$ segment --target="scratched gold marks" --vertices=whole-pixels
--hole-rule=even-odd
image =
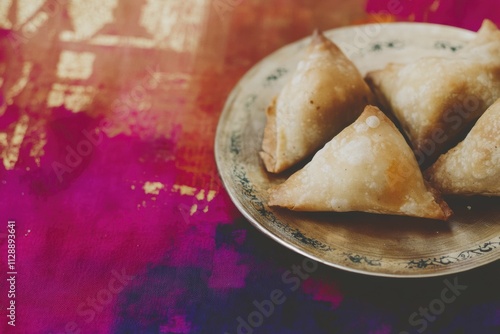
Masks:
[[[210,190],[200,189],[186,185],[174,184],[170,190],[172,192],[184,196],[191,197],[192,203],[188,205],[186,204],[181,204],[178,209],[187,216],[192,216],[198,212],[208,213],[209,209],[209,203],[212,202],[217,194],[217,190]],[[152,196],[150,200],[156,201],[157,197],[166,187],[163,183],[156,181],[145,181],[142,187],[144,194]],[[146,208],[149,204],[143,199],[142,202],[136,206],[139,208]],[[130,190],[135,190],[137,186],[132,185]]]
[[[143,8],[140,23],[153,37],[160,47],[170,49],[181,52],[186,51],[191,52],[196,50],[200,41],[202,26],[206,21],[209,10],[209,0],[203,0],[181,1],[171,0],[147,0],[146,4]]]
[[[4,113],[7,106],[13,104],[13,99],[21,93],[25,87],[28,82],[31,71],[33,67],[33,62],[24,62],[22,67],[21,74],[18,80],[11,86],[6,90],[5,95],[5,100],[4,104],[0,105],[0,118]]]
[[[10,139],[7,133],[0,133],[0,143],[2,146],[2,158],[5,169],[9,170],[13,169],[18,159],[19,155],[20,148],[28,128],[29,118],[25,113],[20,118],[16,125]]]
[[[96,89],[92,86],[70,85],[66,84],[54,83],[47,99],[47,108],[64,106],[67,109],[75,113],[77,113],[87,109],[87,108],[91,103],[96,93]]]
[[[79,0],[70,0],[68,11],[72,19],[74,32],[74,36],[79,40],[87,39],[93,36],[107,24],[114,21],[113,11],[118,4],[118,0],[87,0],[83,1]]]
[[[17,0],[17,25],[20,25],[26,22],[31,17],[42,7],[46,0]]]
[[[103,90],[98,89],[103,76],[98,70],[100,57],[108,56],[107,48],[157,49],[180,54],[195,54],[204,35],[212,5],[211,0],[142,0],[134,5],[134,13],[127,16],[127,30],[120,29],[121,17],[115,17],[131,4],[121,0],[0,0],[0,28],[11,29],[9,36],[16,39],[10,42],[16,44],[9,61],[24,59],[22,66],[7,66],[8,71],[0,71],[0,87],[3,97],[0,107],[0,117],[13,105],[22,106],[16,120],[0,133],[0,153],[5,169],[13,169],[18,162],[21,150],[29,150],[29,156],[39,165],[47,144],[46,122],[39,121],[41,113],[48,120],[54,108],[62,107],[74,113],[91,112],[97,95]],[[170,80],[178,82],[177,90],[192,88],[187,74],[166,72]],[[51,43],[43,46],[51,50],[56,64],[41,63],[47,56],[33,52],[45,43]],[[155,130],[166,135],[171,133],[160,128]],[[43,68],[43,78],[38,74]],[[48,29],[42,35],[42,28]],[[199,191],[194,195],[202,196]],[[211,197],[209,192],[204,197]]]
[[[213,200],[218,191],[214,190],[197,189],[197,188],[185,185],[174,184],[171,190],[174,193],[178,193],[182,196],[189,196],[193,198],[193,203],[189,206],[185,208],[184,207],[178,208],[182,211],[186,211],[191,217],[199,211],[206,213],[209,211],[209,203]],[[200,211],[199,209],[203,207]]]
[[[12,27],[12,23],[9,20],[8,16],[10,7],[11,7],[13,0],[4,0],[0,1],[0,27],[5,29],[9,29]]]
[[[159,195],[161,189],[162,190],[165,186],[160,182],[151,182],[147,181],[143,186],[143,189],[145,194],[150,194]]]
[[[92,72],[93,64],[96,57],[94,53],[88,52],[84,52],[62,51],[60,55],[60,59],[57,68],[57,76],[62,79],[68,79],[83,80],[87,79],[91,76]]]

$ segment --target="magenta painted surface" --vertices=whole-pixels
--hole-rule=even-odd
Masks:
[[[383,12],[388,12],[401,20],[411,20],[419,22],[428,22],[456,26],[475,31],[477,31],[485,18],[489,19],[499,25],[500,19],[497,14],[500,13],[500,4],[498,1],[484,0],[471,1],[463,0],[417,0],[413,1],[409,0],[368,0],[366,8],[368,12],[374,13]]]
[[[303,263],[303,257],[288,250],[260,234],[237,211],[220,183],[213,156],[213,142],[216,124],[226,97],[240,76],[262,57],[281,46],[307,34],[318,21],[330,29],[327,7],[340,1],[224,1],[232,4],[231,21],[220,21],[212,3],[207,6],[211,16],[207,27],[188,26],[190,33],[202,32],[201,47],[194,53],[123,49],[90,46],[84,43],[55,43],[61,30],[72,30],[66,6],[20,49],[10,48],[10,29],[3,27],[0,37],[0,76],[6,80],[0,90],[0,102],[8,107],[0,118],[0,131],[10,142],[22,115],[29,115],[30,124],[14,168],[0,167],[0,276],[6,276],[7,233],[4,227],[9,219],[16,220],[16,327],[8,326],[6,314],[8,285],[4,279],[0,285],[0,333],[208,333],[241,333],[253,322],[254,333],[415,333],[419,328],[408,321],[409,316],[437,297],[443,287],[443,278],[408,281],[367,277],[320,266],[305,279],[300,279],[288,270]],[[429,322],[425,333],[499,333],[498,263],[459,276],[460,281],[469,286],[468,290],[440,316]],[[64,107],[47,107],[46,100],[55,78],[57,59],[62,48],[76,52],[96,52],[96,69],[87,84],[98,88],[99,92],[91,108],[78,114]],[[461,1],[441,0],[438,7],[427,1],[403,1],[396,19],[437,22],[476,30],[485,16],[500,24],[500,5],[498,1]],[[131,93],[157,64],[161,71],[158,87],[145,91],[151,106],[145,113]],[[33,62],[27,87],[8,105],[9,90],[21,75],[23,61]],[[127,31],[127,21],[137,19],[139,1],[117,14],[123,21],[104,30],[111,35]],[[42,140],[37,131],[45,128],[45,145],[38,165],[30,150]],[[369,0],[365,8],[370,14],[386,9],[390,1]],[[130,103],[127,111],[114,118],[115,101]],[[106,118],[121,129],[107,132],[100,121]],[[275,290],[282,291],[283,304],[270,304]],[[135,38],[147,34],[134,26]],[[80,148],[86,154],[75,156],[69,153]],[[16,14],[13,6],[8,15],[11,20]],[[263,312],[255,303],[268,307]],[[79,81],[63,82],[78,85]]]

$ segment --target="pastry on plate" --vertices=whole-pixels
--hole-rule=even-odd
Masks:
[[[496,99],[500,98],[500,32],[491,21],[485,20],[475,37],[462,49],[446,57],[424,57],[412,63],[404,64],[391,63],[381,70],[369,72],[366,78],[382,105],[396,116],[409,138],[414,148],[426,156],[436,157],[447,147],[457,140],[457,136],[483,113]]]
[[[299,63],[290,80],[273,100],[267,110],[267,120],[260,155],[268,172],[276,173],[282,172],[315,152],[344,128],[355,120],[361,113],[366,105],[373,101],[373,94],[356,67],[333,42],[328,39],[319,32],[315,32],[304,57]]]
[[[454,148],[441,156],[425,173],[426,176],[436,188],[447,194],[500,196],[500,98],[484,113],[474,126],[465,139]]]
[[[438,197],[435,192],[424,180],[413,152],[398,129],[377,107],[368,106],[356,121],[341,132],[318,151],[311,161],[282,184],[270,189],[268,205],[279,206],[299,211],[360,211],[383,214],[402,215],[446,220],[452,213],[447,204]]]

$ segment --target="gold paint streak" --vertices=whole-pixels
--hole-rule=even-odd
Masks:
[[[84,1],[78,0],[69,0],[68,12],[71,19],[75,34],[78,40],[85,40],[93,36],[107,24],[113,22],[114,20],[113,12],[118,3],[118,0],[88,0]]]
[[[147,181],[143,186],[143,189],[146,195],[147,194],[151,194],[158,195],[160,191],[160,190],[164,189],[165,186],[160,182],[151,182]]]
[[[207,213],[209,211],[209,207],[207,205],[203,210],[204,213]]]
[[[34,142],[32,147],[30,151],[30,157],[34,158],[35,162],[38,167],[40,167],[40,161],[41,157],[45,154],[44,148],[47,143],[46,133],[42,132],[39,139],[35,141]]]
[[[157,47],[157,43],[155,40],[144,38],[128,36],[103,35],[98,35],[93,38],[89,41],[89,44],[101,46],[132,47],[146,49],[151,49]]]
[[[23,64],[21,76],[13,86],[8,89],[5,96],[6,104],[9,105],[13,104],[13,99],[21,93],[26,86],[29,80],[29,76],[33,67],[33,62],[24,62]],[[5,104],[0,107],[0,116],[2,116],[7,108]]]
[[[67,96],[66,96],[64,105],[67,109],[72,111],[75,113],[79,112],[85,109],[86,109],[86,107],[90,105],[93,99],[89,94],[85,94],[83,91],[84,87],[80,87],[83,89],[79,89]]]
[[[8,99],[11,100],[10,102],[12,103],[12,99],[16,96],[23,90],[26,85],[33,66],[33,63],[29,62],[24,62],[23,64],[21,76],[19,79],[7,92]]]
[[[3,132],[0,132],[0,147],[5,148],[8,146],[7,133]]]
[[[99,34],[87,41],[87,43],[93,45],[101,46],[124,47],[131,47],[145,49],[152,49],[158,47],[158,42],[152,39],[130,36],[121,36],[115,35]],[[63,42],[80,42],[80,38],[76,33],[67,30],[63,31],[59,34],[59,40]]]
[[[211,189],[208,193],[207,198],[208,202],[211,202],[214,198],[217,192],[218,191],[212,190]]]
[[[49,16],[45,11],[44,13],[43,11],[38,13],[30,20],[20,29],[24,38],[31,38],[43,25],[43,24],[47,22],[49,18]]]
[[[47,107],[58,107],[64,105],[66,109],[70,110],[75,113],[79,112],[86,109],[91,103],[96,93],[96,89],[92,86],[71,85],[55,83],[52,88],[48,95],[47,102]]]
[[[21,146],[28,128],[29,121],[29,117],[26,115],[22,115],[16,125],[14,131],[12,138],[5,148],[2,153],[3,164],[7,170],[12,170],[15,166],[18,160]]]
[[[205,197],[205,190],[201,190],[196,196],[196,199],[200,201],[204,199]]]
[[[196,188],[191,187],[184,185],[174,185],[172,189],[172,192],[180,192],[181,195],[185,195],[194,196],[196,191]]]
[[[13,0],[1,0],[0,3],[0,28],[9,29],[11,29],[12,25],[8,18],[9,13]]]
[[[83,80],[88,79],[92,75],[93,69],[93,64],[96,57],[94,53],[88,52],[84,52],[62,51],[60,55],[59,62],[57,66],[57,77],[64,79],[70,79]]]
[[[16,26],[19,26],[23,24],[40,9],[45,2],[47,0],[17,0],[17,19]]]
[[[79,41],[77,38],[75,33],[71,31],[65,30],[64,30],[59,33],[59,40],[63,42],[75,42]]]
[[[67,87],[67,85],[63,85],[55,83],[56,84],[53,84],[52,88],[48,95],[47,102],[47,106],[50,107],[58,107],[63,105],[64,103],[64,95],[65,97],[64,91]]]
[[[148,0],[142,11],[140,21],[140,25],[146,29],[163,47],[180,52],[194,52],[198,47],[203,31],[202,27],[207,18],[207,14],[210,10],[209,5],[211,1],[205,0],[179,1],[177,0]]]
[[[190,216],[192,216],[196,213],[197,209],[197,204],[195,204],[191,207],[190,212]]]

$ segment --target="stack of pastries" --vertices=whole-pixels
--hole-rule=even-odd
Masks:
[[[260,155],[267,171],[271,173],[280,173],[315,154],[304,167],[293,174],[283,183],[270,189],[268,204],[300,211],[358,211],[446,220],[453,214],[440,194],[500,196],[500,42],[500,32],[492,22],[485,20],[475,38],[464,48],[449,57],[427,57],[408,64],[388,64],[384,69],[369,72],[364,79],[355,66],[334,43],[318,32],[314,34],[305,55],[289,81],[269,105]],[[415,154],[438,158],[436,162],[422,173]],[[463,141],[448,151],[446,150],[476,122]],[[401,132],[390,119],[394,116],[401,128]]]

